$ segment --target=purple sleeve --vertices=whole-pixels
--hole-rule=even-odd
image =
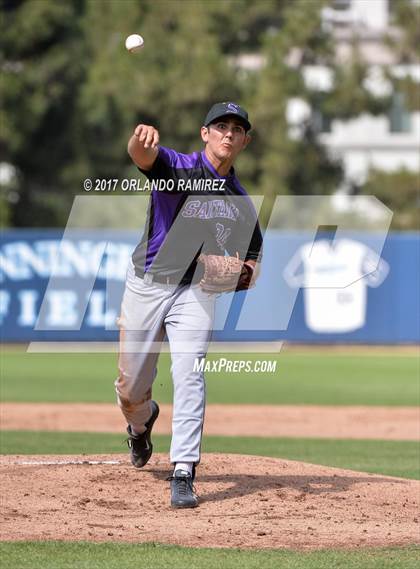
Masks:
[[[197,161],[198,153],[186,154],[179,153],[172,149],[160,145],[155,162],[150,170],[139,169],[149,180],[164,179],[175,179],[184,178],[188,170],[193,169]]]

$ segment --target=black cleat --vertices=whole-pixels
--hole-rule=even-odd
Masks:
[[[130,452],[131,461],[134,467],[140,468],[146,465],[152,455],[153,450],[153,446],[151,442],[151,433],[153,425],[159,414],[159,406],[153,399],[151,402],[152,411],[152,415],[145,425],[146,429],[145,432],[139,435],[133,435],[129,424],[127,430],[129,437],[127,438],[127,442]]]
[[[198,506],[198,498],[193,485],[193,477],[189,473],[182,470],[177,470],[169,479],[171,483],[171,506],[174,508],[194,508]]]

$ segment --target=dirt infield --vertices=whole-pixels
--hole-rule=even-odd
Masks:
[[[211,435],[285,437],[317,437],[395,440],[420,440],[420,411],[418,407],[317,406],[307,405],[295,406],[261,405],[207,405],[204,434]],[[112,404],[12,403],[2,403],[1,408],[1,429],[6,430],[35,430],[101,432],[125,432],[124,420],[117,406]],[[172,405],[161,405],[161,413],[154,429],[154,433],[167,434],[171,432]]]
[[[169,507],[168,458],[157,453],[143,470],[136,470],[128,462],[127,455],[95,456],[7,456],[0,459],[3,499],[1,540],[72,540],[143,542],[155,541],[187,546],[318,549],[328,547],[351,548],[362,546],[393,546],[419,543],[420,482],[270,458],[235,455],[204,455],[196,485],[202,502],[197,510],[175,511]]]
[[[420,542],[419,508],[420,504],[420,482],[272,458],[237,455],[204,455],[197,479],[197,489],[201,502],[197,510],[175,511],[169,507],[169,458],[163,454],[154,454],[149,464],[142,470],[134,470],[126,454],[103,456],[3,456],[0,460],[0,482],[2,489],[1,540],[41,540],[155,542],[201,547],[286,548],[305,550],[328,548],[354,548],[362,546],[401,546]],[[419,407],[207,405],[205,435],[230,435],[420,440]],[[112,404],[3,403],[1,407],[1,428],[15,430],[87,431],[124,433],[125,424],[118,407]],[[172,406],[163,404],[154,432],[164,434],[170,433]]]

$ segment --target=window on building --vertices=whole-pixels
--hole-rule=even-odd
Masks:
[[[327,113],[323,112],[324,106],[324,102],[328,94],[324,92],[320,91],[316,95],[314,94],[312,102],[311,124],[314,131],[318,133],[331,133],[331,128],[332,118]]]
[[[392,133],[402,133],[411,131],[411,115],[407,108],[405,101],[405,97],[403,93],[399,92],[395,92],[392,97],[391,105],[388,113],[389,127],[389,131]]]
[[[312,113],[312,123],[314,131],[320,133],[331,133],[331,118],[323,113],[319,110],[315,109]]]
[[[333,0],[331,6],[334,10],[345,11],[345,10],[349,10],[351,7],[351,0]]]

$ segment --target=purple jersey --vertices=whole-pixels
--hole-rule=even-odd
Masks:
[[[146,272],[173,277],[179,276],[183,283],[191,282],[196,266],[196,260],[201,252],[223,255],[226,250],[230,256],[238,254],[241,259],[260,259],[262,250],[262,237],[254,207],[245,190],[240,184],[232,167],[228,176],[220,176],[208,160],[204,151],[187,154],[179,153],[172,149],[159,147],[158,155],[151,170],[143,172],[151,183],[151,194],[145,231],[132,256],[137,276],[143,277]]]

